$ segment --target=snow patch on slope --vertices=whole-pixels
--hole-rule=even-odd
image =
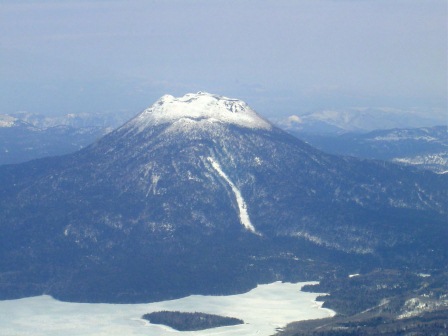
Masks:
[[[262,118],[244,102],[240,100],[201,92],[195,94],[191,93],[178,98],[166,94],[150,107],[128,123],[125,127],[136,129],[140,132],[149,127],[178,121],[191,123],[205,119],[212,123],[226,123],[248,128],[263,129],[271,129],[271,124]]]
[[[431,170],[439,174],[443,174],[446,173],[446,169],[448,166],[448,152],[432,153],[426,154],[409,157],[398,157],[391,160],[396,163],[418,166]]]
[[[239,190],[223,171],[220,166],[218,162],[213,159],[212,157],[208,157],[208,161],[210,162],[212,166],[218,173],[230,186],[236,198],[239,210],[239,215],[241,223],[246,229],[254,233],[256,233],[255,227],[251,223],[247,210],[247,205],[241,194]]]
[[[398,317],[398,319],[403,319],[418,316],[427,311],[431,311],[435,310],[439,308],[443,308],[448,307],[448,300],[444,299],[434,299],[426,297],[413,297],[415,298],[408,299],[405,303],[403,307],[402,312]]]
[[[370,254],[374,252],[372,248],[366,247],[355,246],[350,248],[345,248],[338,243],[325,240],[320,237],[316,236],[304,231],[291,232],[290,236],[303,238],[311,242],[317,244],[315,245],[323,246],[346,252],[360,254]]]

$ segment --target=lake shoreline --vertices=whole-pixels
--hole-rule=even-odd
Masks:
[[[58,301],[47,295],[11,300],[0,301],[0,326],[5,336],[21,335],[46,336],[54,336],[62,334],[69,336],[82,334],[86,336],[101,335],[116,336],[125,334],[138,336],[149,335],[163,336],[172,334],[174,330],[168,327],[150,323],[140,318],[145,314],[162,310],[173,310],[185,312],[200,312],[235,317],[243,320],[246,324],[231,326],[221,327],[199,331],[184,331],[181,335],[192,336],[217,335],[228,336],[257,333],[261,335],[272,335],[277,330],[294,321],[331,317],[335,315],[334,311],[322,307],[323,302],[315,300],[324,293],[310,293],[301,291],[302,286],[317,283],[310,282],[288,283],[278,282],[260,285],[246,293],[224,296],[191,295],[183,298],[171,300],[141,304],[74,303]]]

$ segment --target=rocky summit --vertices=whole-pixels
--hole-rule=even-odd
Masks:
[[[95,302],[140,302],[177,297],[194,293],[223,293],[240,292],[266,281],[292,279],[315,280],[324,269],[387,266],[429,267],[447,260],[448,176],[425,171],[417,172],[396,164],[329,155],[312,147],[272,125],[240,100],[200,92],[177,98],[167,95],[125,124],[93,144],[73,154],[36,160],[21,164],[0,166],[0,294],[2,299],[47,293],[64,300]]]

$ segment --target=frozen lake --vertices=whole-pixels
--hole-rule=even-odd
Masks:
[[[313,282],[291,283],[274,282],[270,284],[262,285],[244,294],[225,296],[208,296],[194,295],[179,299],[145,304],[96,304],[60,302],[49,296],[42,296],[13,300],[0,301],[0,328],[2,336],[23,336],[27,335],[40,336],[73,335],[94,336],[113,336],[134,335],[149,336],[154,335],[161,336],[172,335],[200,336],[211,335],[229,336],[252,335],[267,336],[275,333],[276,328],[283,327],[289,322],[310,319],[329,317],[334,315],[333,311],[321,307],[321,303],[316,302],[317,293],[300,292],[302,286]],[[141,319],[142,314],[163,310],[190,312],[201,312],[239,318],[245,321],[245,325],[230,326],[192,332],[180,332],[164,326],[153,325]]]

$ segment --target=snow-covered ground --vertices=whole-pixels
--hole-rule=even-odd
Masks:
[[[38,336],[74,335],[93,336],[138,335],[153,336],[180,335],[191,336],[218,335],[222,336],[245,335],[273,335],[276,329],[294,321],[322,318],[333,316],[335,312],[321,307],[321,303],[314,301],[319,294],[299,291],[303,285],[311,283],[286,283],[276,282],[260,286],[244,294],[225,296],[206,296],[194,295],[180,299],[144,304],[93,304],[60,302],[48,296],[42,296],[13,300],[0,301],[0,328],[2,336],[25,336],[29,335]],[[246,321],[244,325],[217,328],[193,332],[180,332],[164,326],[150,324],[140,318],[143,314],[161,310],[165,310],[189,312],[202,312],[240,318]]]
[[[17,119],[13,117],[6,115],[1,115],[0,113],[0,127],[12,127]]]
[[[187,123],[195,125],[203,125],[203,123],[198,123],[197,120],[206,120],[211,123],[219,122],[229,124],[233,124],[241,127],[271,130],[272,125],[261,117],[244,102],[240,100],[202,92],[195,93],[197,94],[190,93],[180,97],[176,98],[170,95],[165,95],[123,127],[129,129],[137,129],[139,133],[148,127],[179,121],[183,124]]]

